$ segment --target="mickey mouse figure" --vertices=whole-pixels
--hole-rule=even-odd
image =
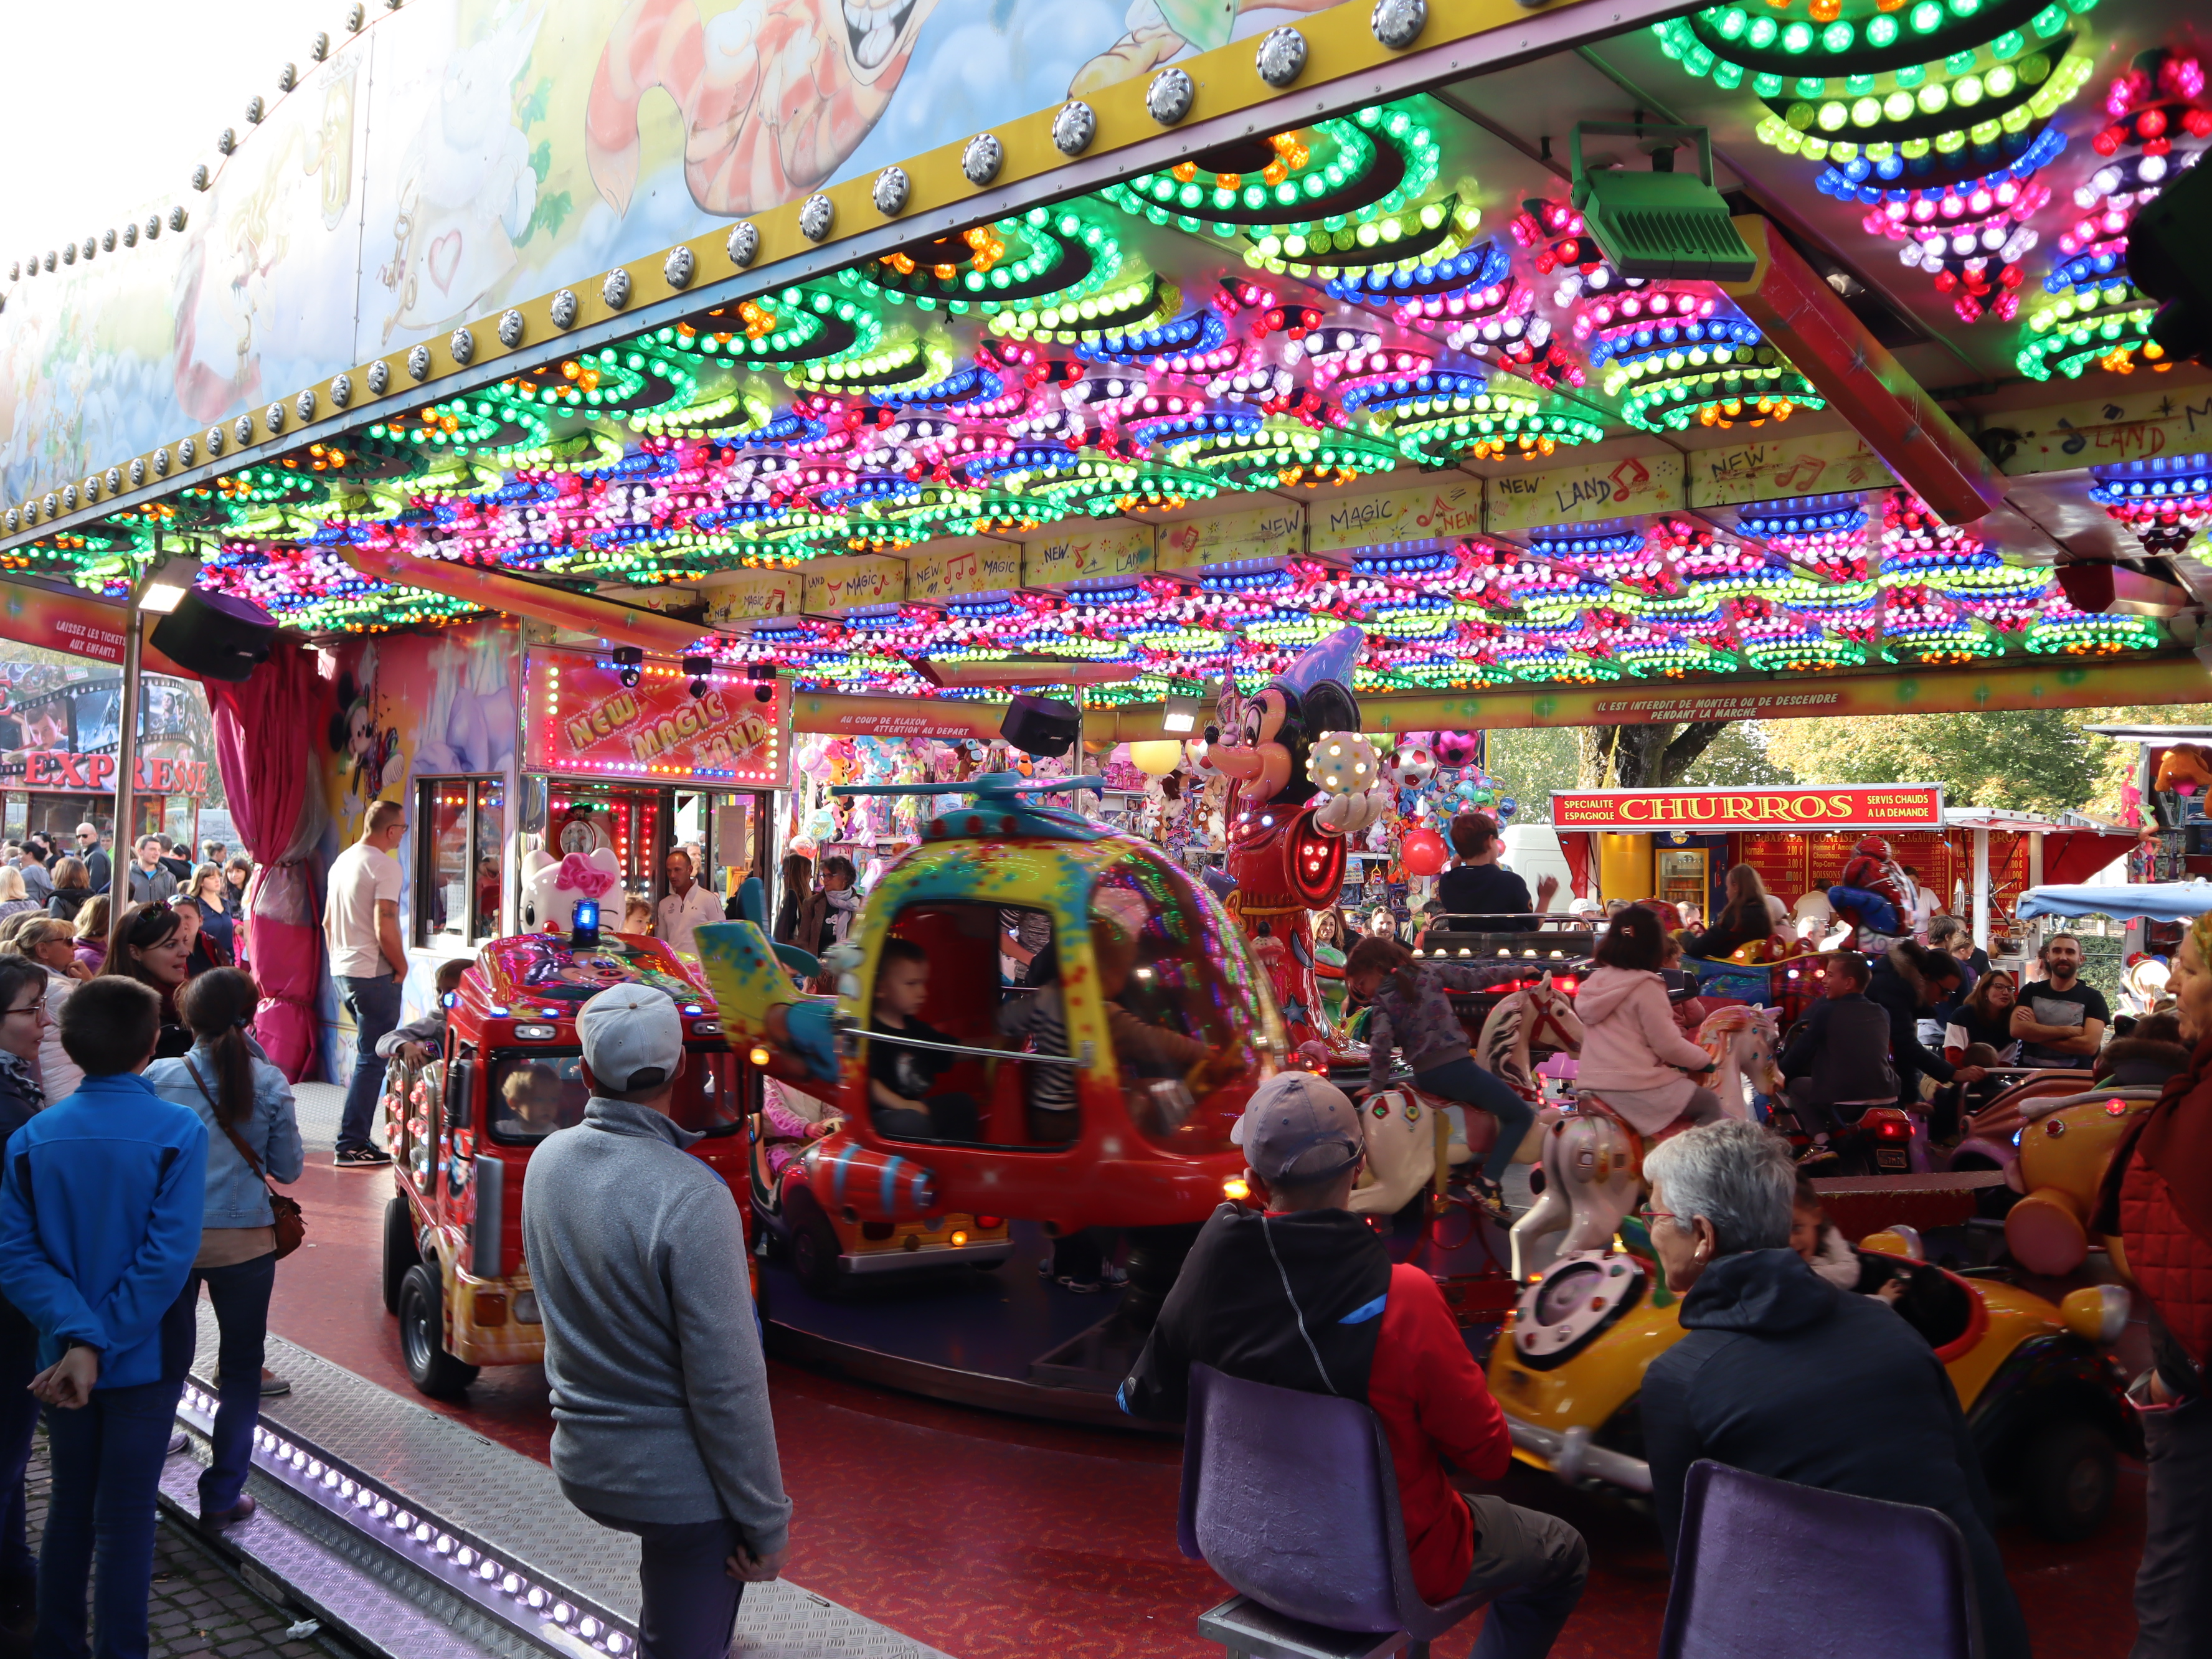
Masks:
[[[1280,947],[1255,950],[1268,972],[1294,1046],[1322,1035],[1308,911],[1335,902],[1345,877],[1346,838],[1369,827],[1388,808],[1388,791],[1370,768],[1366,786],[1326,796],[1309,773],[1313,745],[1328,733],[1358,734],[1359,714],[1350,681],[1364,634],[1349,626],[1306,651],[1285,671],[1248,697],[1229,684],[1218,704],[1218,724],[1206,731],[1208,764],[1231,779],[1224,874],[1235,884],[1225,902],[1255,944],[1271,939]]]

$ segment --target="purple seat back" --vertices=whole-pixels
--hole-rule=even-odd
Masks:
[[[1820,1490],[1700,1460],[1689,1471],[1659,1659],[1770,1659],[1776,1655],[1818,1656],[1818,1659],[1972,1659],[1980,1650],[1972,1581],[1962,1538],[1950,1518],[1934,1510]]]
[[[1407,1632],[1421,1641],[1443,1632],[1480,1605],[1479,1597],[1457,1597],[1437,1608],[1423,1602],[1413,1587],[1395,1473],[1380,1421],[1364,1402],[1249,1382],[1194,1364],[1183,1454],[1179,1540],[1184,1555],[1201,1558],[1237,1590],[1276,1612],[1330,1628],[1355,1632]]]

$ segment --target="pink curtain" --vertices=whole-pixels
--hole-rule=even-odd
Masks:
[[[313,736],[325,724],[328,694],[313,653],[293,641],[279,639],[270,657],[242,684],[206,681],[215,726],[216,759],[237,833],[257,866],[244,902],[246,951],[262,993],[254,1033],[270,1059],[295,1083],[307,1076],[316,1052],[316,1005],[322,974],[323,951],[313,854],[325,817]]]

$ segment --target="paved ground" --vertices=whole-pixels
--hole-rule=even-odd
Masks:
[[[301,1614],[282,1610],[231,1575],[184,1529],[165,1515],[157,1527],[149,1616],[150,1659],[348,1659],[352,1650],[315,1629],[291,1635]],[[50,1479],[42,1436],[29,1468],[27,1486],[29,1531],[34,1549],[43,1531]],[[10,1659],[28,1649],[17,1632],[0,1632],[0,1655]]]

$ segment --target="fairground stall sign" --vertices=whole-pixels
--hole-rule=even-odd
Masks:
[[[724,672],[696,675],[660,659],[626,664],[603,653],[532,650],[528,665],[527,766],[556,775],[697,782],[712,787],[772,789],[787,787],[790,683]]]
[[[1806,788],[1556,791],[1552,796],[1553,824],[1560,830],[1650,831],[1668,830],[1813,830],[1937,828],[1943,821],[1942,787],[1934,784],[1887,784],[1861,787],[1825,786]]]

